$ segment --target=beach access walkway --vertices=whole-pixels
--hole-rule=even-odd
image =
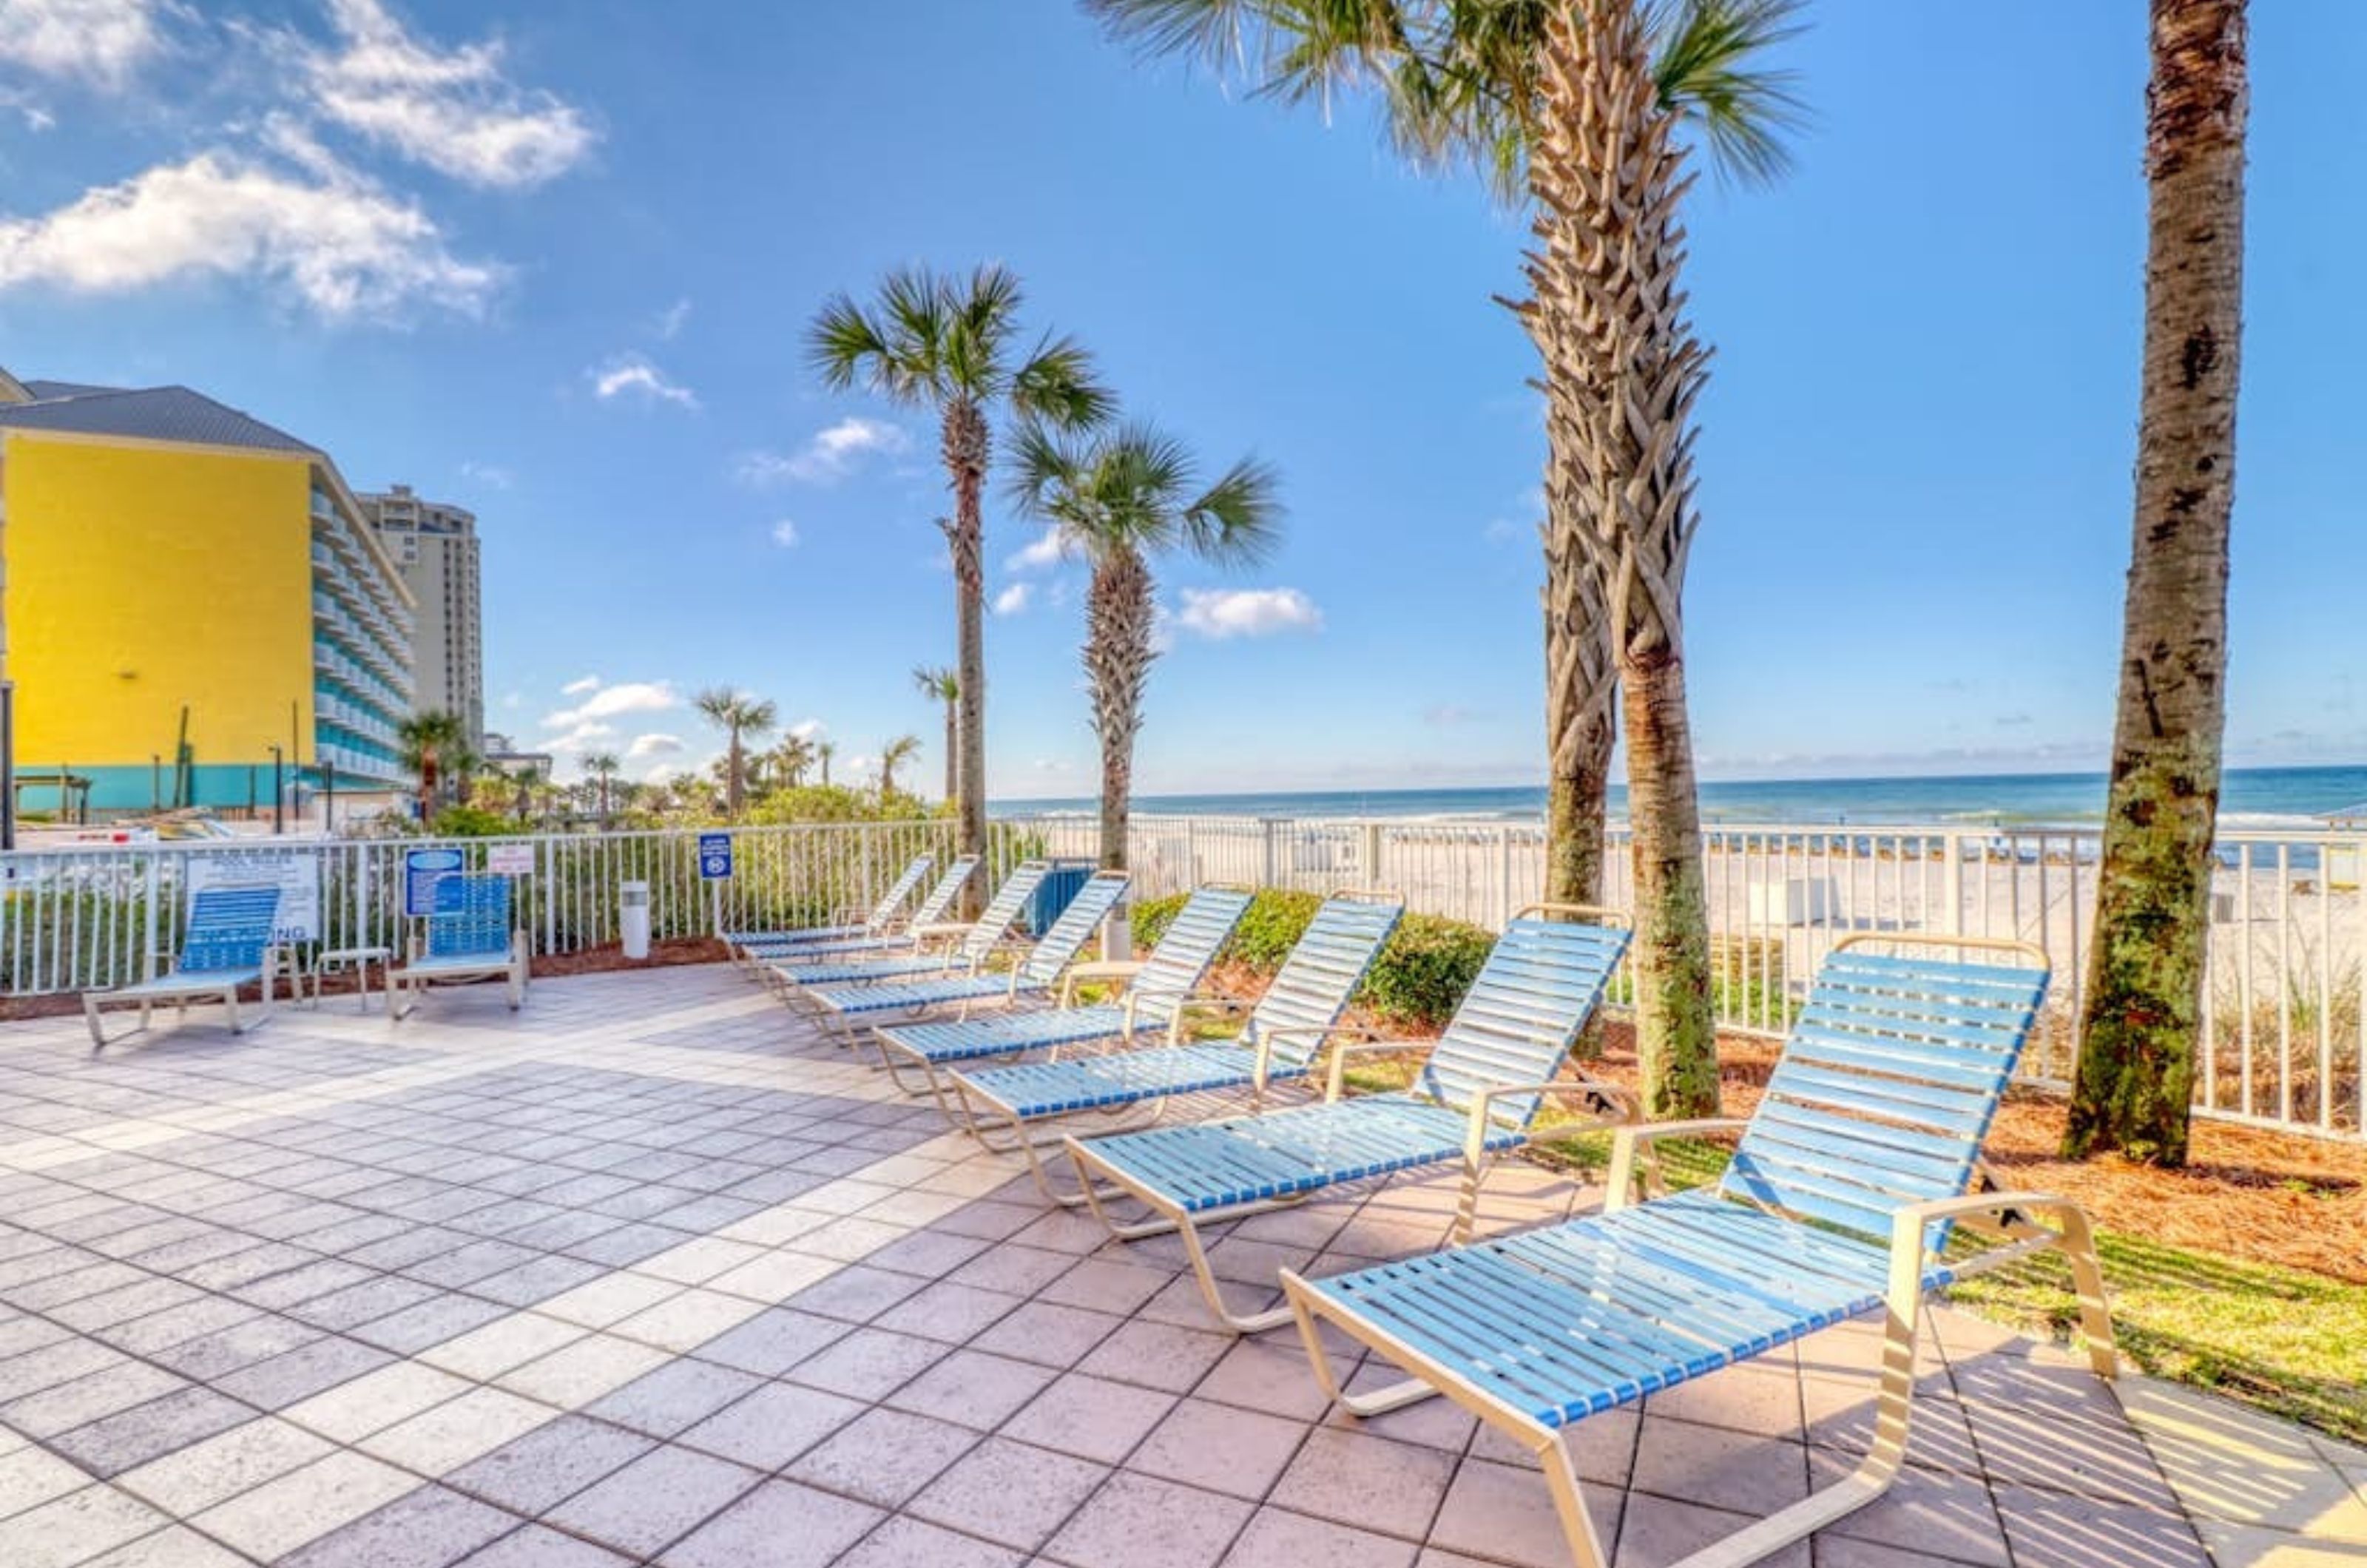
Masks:
[[[256,1563],[381,1568],[991,1567],[1032,1562],[1079,1568],[1429,1568],[1558,1563],[1562,1537],[1530,1462],[1440,1401],[1361,1423],[1327,1409],[1290,1332],[1241,1340],[1212,1330],[1173,1239],[1114,1245],[1089,1217],[1048,1210],[1014,1157],[986,1155],[724,965],[547,981],[513,1014],[494,987],[451,990],[399,1028],[337,998],[243,1039],[200,1024],[93,1056],[78,1018],[0,1026],[0,1562],[11,1568],[200,1568]],[[1908,1472],[1888,1497],[1772,1562],[1840,1567],[2357,1563],[2367,1560],[2367,1453],[2140,1377],[2107,1391],[2067,1356],[1944,1309],[1925,1361]],[[1870,1434],[1878,1336],[1853,1324],[1586,1425],[1579,1465],[1622,1564],[1660,1564],[1848,1468]],[[1455,1201],[1450,1177],[1391,1184],[1242,1223],[1213,1248],[1217,1269],[1248,1292],[1284,1265],[1324,1272],[1440,1246]],[[1486,1227],[1529,1226],[1591,1205],[1598,1196],[1541,1168],[1509,1165],[1490,1182]]]

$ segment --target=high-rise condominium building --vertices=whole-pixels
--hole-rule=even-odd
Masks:
[[[384,493],[364,493],[359,499],[389,555],[396,561],[418,606],[413,645],[413,682],[420,711],[448,711],[462,718],[473,750],[484,750],[484,727],[479,550],[474,514],[459,507],[419,498],[409,486],[397,485]]]
[[[269,804],[275,760],[284,784],[320,784],[333,767],[337,789],[393,789],[403,782],[395,727],[411,711],[412,594],[330,457],[306,442],[183,386],[124,389],[16,378],[0,370],[0,673],[15,682],[18,771],[90,781],[89,805],[102,810],[142,810],[157,805],[237,807]]]

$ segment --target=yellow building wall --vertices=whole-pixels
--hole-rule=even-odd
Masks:
[[[18,766],[147,766],[154,754],[171,763],[184,704],[189,708],[188,737],[199,766],[268,761],[270,744],[289,745],[291,701],[302,761],[311,758],[313,725],[310,461],[300,456],[203,451],[10,434],[0,447],[0,549],[5,549],[8,672],[17,683]]]

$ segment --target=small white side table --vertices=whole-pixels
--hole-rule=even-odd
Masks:
[[[361,1010],[368,1011],[369,1007],[368,968],[373,962],[379,966],[382,994],[388,987],[388,971],[392,956],[391,949],[381,944],[326,950],[317,954],[312,964],[313,1004],[317,1007],[321,999],[323,976],[334,969],[341,973],[350,968],[358,974],[359,981],[359,1000]]]

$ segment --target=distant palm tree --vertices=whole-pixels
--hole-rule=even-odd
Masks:
[[[814,765],[815,756],[813,743],[806,737],[792,733],[785,735],[776,745],[770,754],[770,766],[779,787],[795,788],[800,786],[808,771]]]
[[[1068,429],[1089,428],[1108,417],[1112,399],[1095,379],[1088,354],[1070,338],[1045,336],[1022,357],[1018,339],[1022,288],[1016,276],[1000,265],[980,265],[964,278],[923,268],[897,269],[882,279],[876,304],[867,310],[843,293],[826,301],[808,331],[809,361],[829,387],[844,389],[859,384],[899,405],[934,408],[940,421],[940,450],[955,498],[954,517],[939,523],[947,538],[957,586],[958,703],[957,825],[962,852],[986,853],[984,722],[982,493],[991,456],[991,413],[1000,405],[1022,417]],[[974,894],[965,888],[964,908],[974,907]]]
[[[396,728],[402,767],[416,778],[418,811],[423,821],[432,815],[447,771],[459,772],[469,753],[467,728],[458,716],[447,710],[428,710],[402,719]]]
[[[740,816],[744,803],[745,773],[744,739],[767,735],[777,722],[776,704],[724,687],[712,687],[700,692],[694,696],[694,707],[703,717],[728,733],[725,778],[726,813],[734,819]]]
[[[834,741],[823,740],[817,743],[816,750],[819,761],[821,786],[828,788],[831,784],[831,766],[837,749]]]
[[[907,734],[893,739],[883,746],[879,761],[879,790],[883,798],[896,793],[895,772],[916,758],[921,750],[921,743],[917,736]]]
[[[956,798],[957,781],[957,734],[960,684],[957,673],[949,668],[923,666],[914,668],[912,675],[916,687],[924,695],[943,704],[945,743],[944,749],[945,796],[949,803]]]
[[[1010,492],[1018,512],[1053,524],[1064,545],[1087,558],[1093,569],[1087,601],[1088,639],[1082,651],[1101,748],[1101,864],[1111,869],[1126,868],[1133,751],[1141,723],[1141,696],[1155,651],[1156,588],[1148,558],[1174,550],[1220,564],[1243,564],[1262,558],[1274,546],[1280,513],[1275,471],[1254,459],[1241,459],[1203,489],[1195,459],[1181,443],[1138,422],[1102,434],[1068,438],[1032,424],[1022,428]]]
[[[2230,531],[2238,404],[2245,208],[2247,21],[2244,0],[2154,0],[2146,163],[2150,198],[2132,563],[2126,581],[2115,733],[2077,1076],[2064,1151],[2077,1158],[2108,1147],[2165,1168],[2186,1164],[2197,1044],[2205,1015],[2214,850],[2224,750]]]
[[[595,752],[585,755],[582,760],[583,770],[597,784],[597,810],[603,829],[608,825],[611,809],[611,782],[621,770],[619,760],[612,753]]]

